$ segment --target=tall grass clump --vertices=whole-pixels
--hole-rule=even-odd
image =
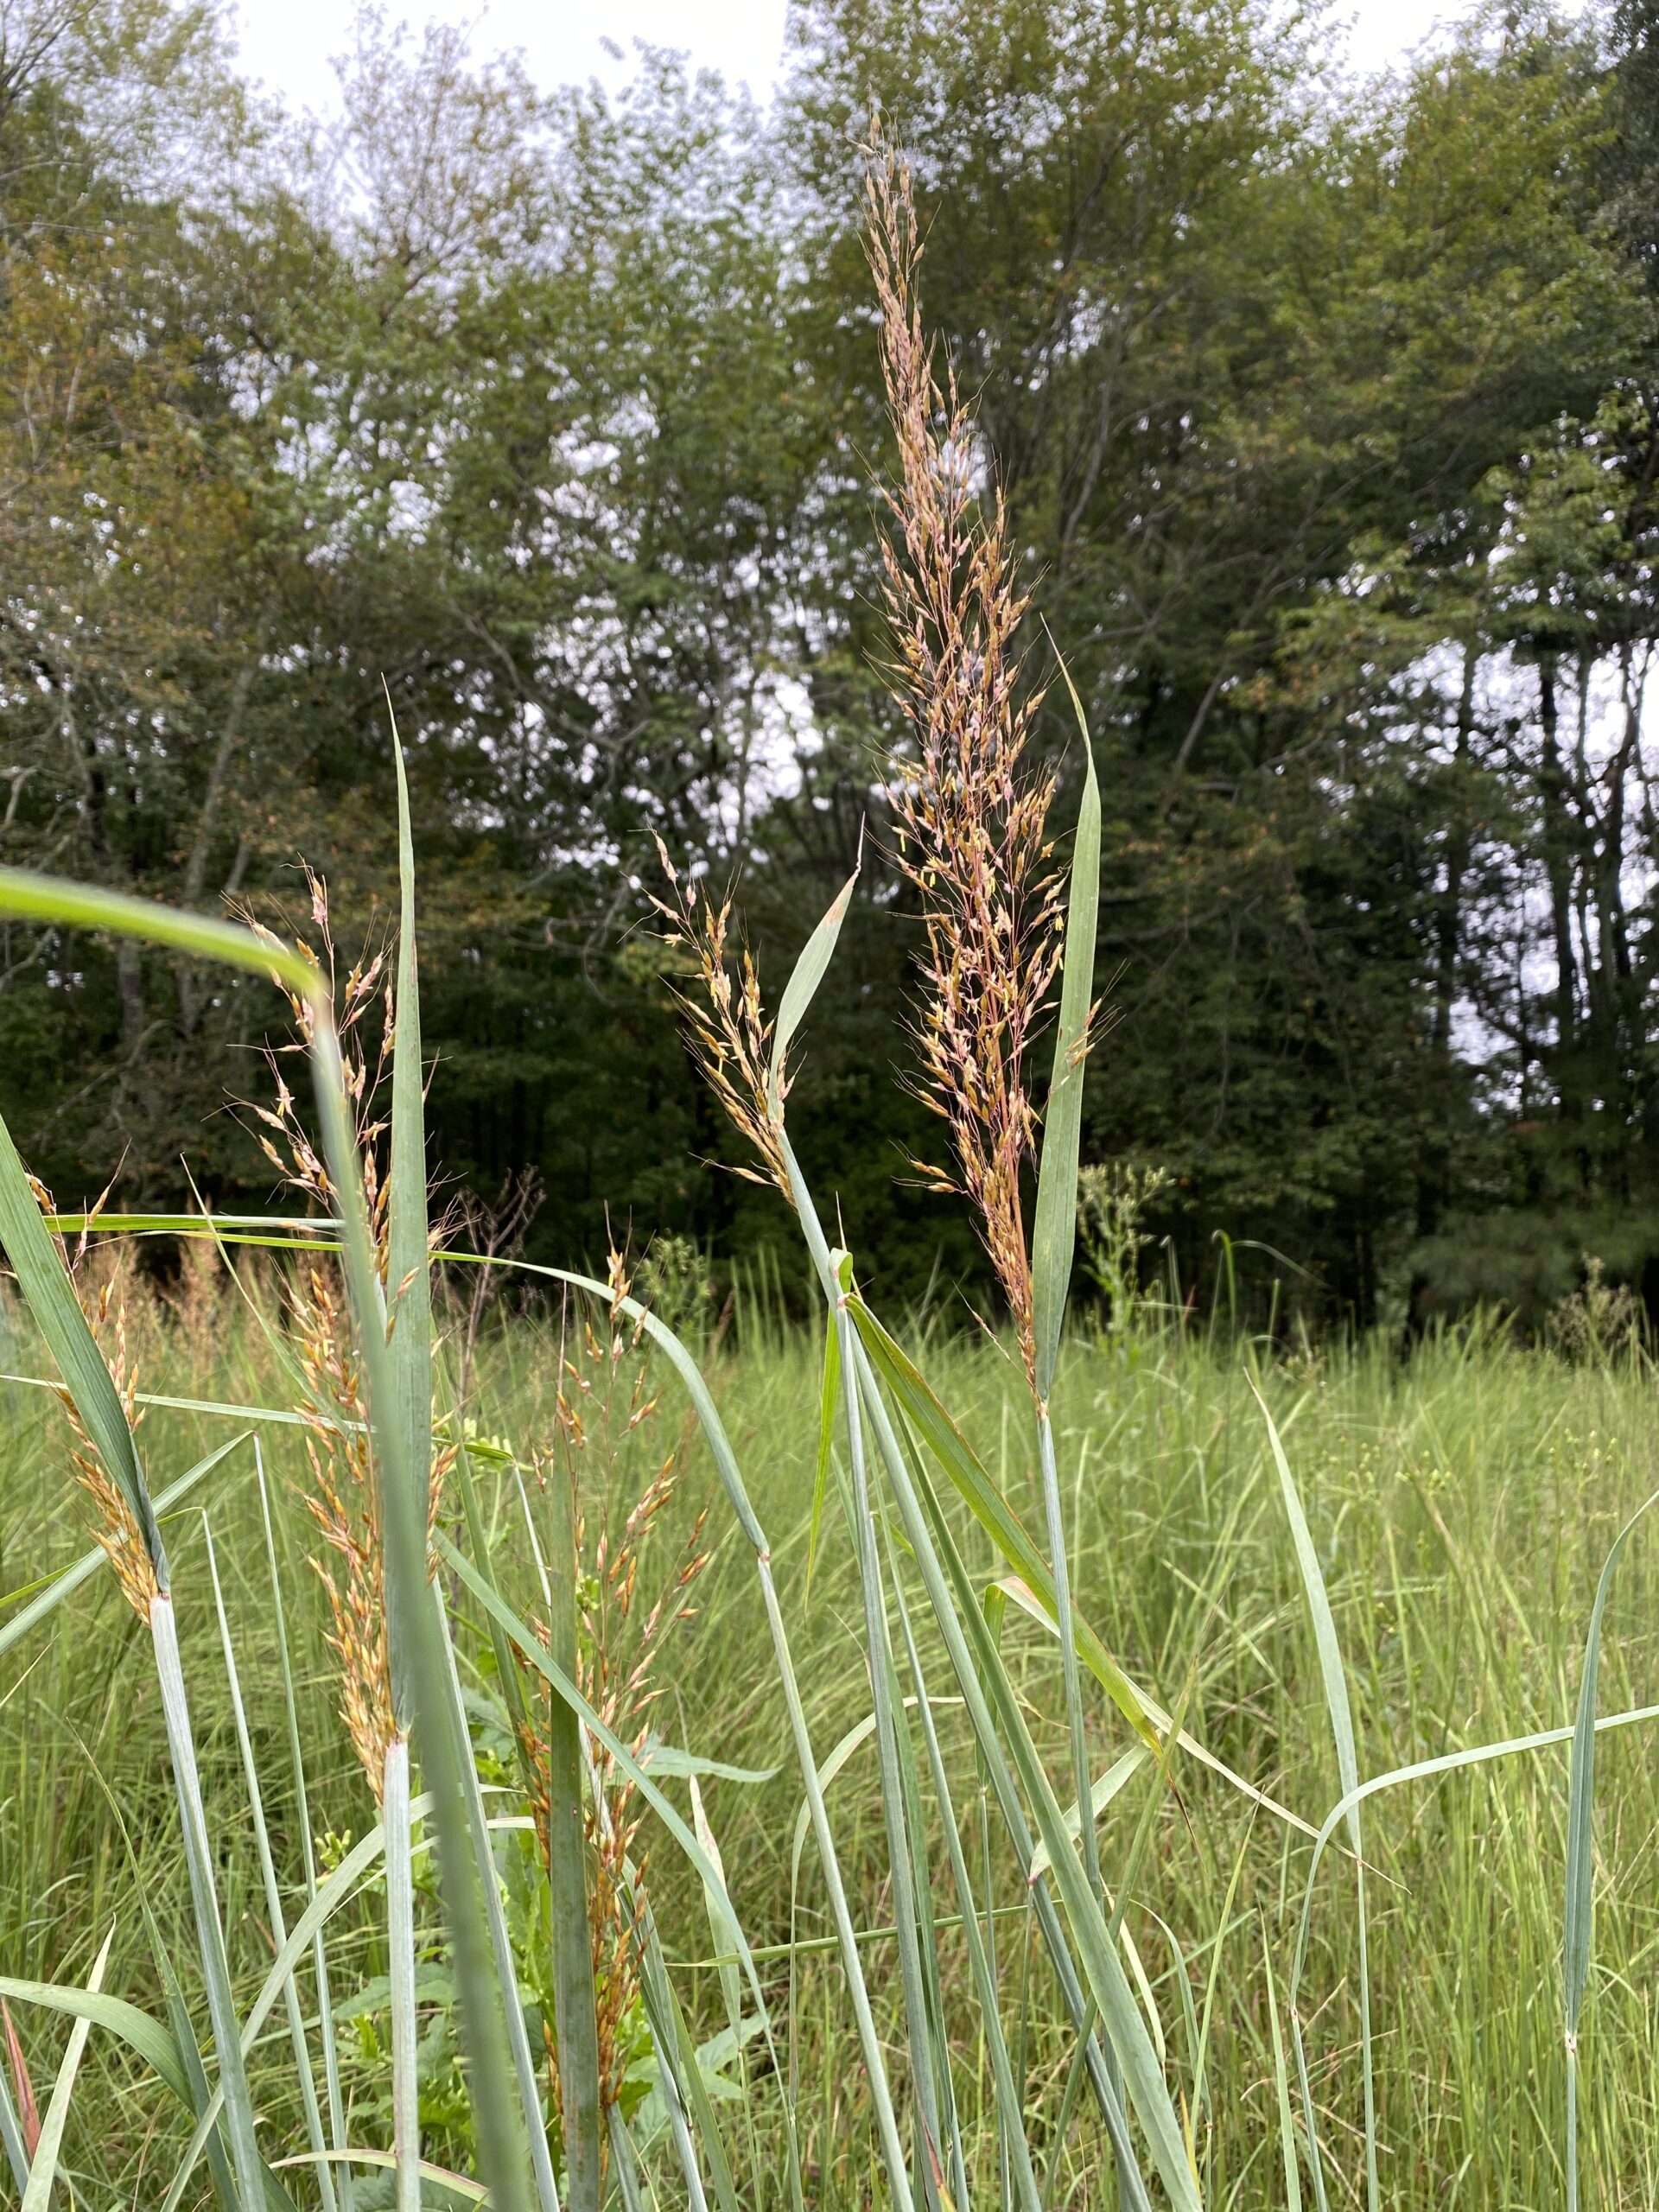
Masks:
[[[295,1028],[251,1110],[287,1195],[270,1216],[60,1216],[0,1127],[0,1235],[22,1300],[16,1357],[68,1414],[22,1451],[46,1500],[7,1530],[6,1702],[7,1813],[23,1844],[5,1911],[0,2145],[25,2212],[55,2201],[340,2208],[915,2208],[1575,2202],[1586,2171],[1606,2202],[1650,2202],[1656,2172],[1642,1918],[1599,1878],[1598,1840],[1650,1851],[1654,1793],[1617,1745],[1644,1721],[1630,1640],[1603,1654],[1613,1589],[1635,1605],[1649,1384],[1645,1353],[1587,1336],[1570,1361],[1446,1338],[1406,1375],[1362,1347],[1294,1382],[1269,1344],[1193,1343],[1137,1293],[1141,1181],[1083,1180],[1085,1226],[1106,1238],[1106,1333],[1065,1325],[1077,1235],[1083,1089],[1092,1052],[1101,794],[1076,693],[1077,814],[1062,867],[1006,527],[968,412],[924,337],[918,228],[904,164],[871,139],[868,243],[898,467],[887,494],[888,670],[903,735],[881,774],[918,933],[913,1077],[943,1140],[924,1173],[972,1207],[1004,1308],[971,1339],[902,1326],[869,1296],[832,1194],[809,1187],[792,1136],[797,1048],[859,881],[844,886],[770,1008],[731,906],[668,869],[663,892],[691,1052],[796,1230],[822,1320],[728,1355],[693,1254],[563,1269],[435,1227],[429,1207],[414,858],[401,750],[397,938],[339,975],[321,884],[300,931],[205,918],[0,870],[0,907],[47,924],[116,931],[272,979]],[[160,1390],[145,1389],[122,1295],[87,1274],[99,1240],[157,1234],[223,1262],[210,1324],[149,1317]],[[540,1313],[484,1325],[483,1270],[538,1291]],[[61,1473],[92,1541],[67,1562],[50,1550]],[[1598,1978],[1597,1903],[1625,1962]],[[136,1637],[153,1672],[153,1708],[127,1663]]]

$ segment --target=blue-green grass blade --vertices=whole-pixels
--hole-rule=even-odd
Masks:
[[[387,1355],[385,1313],[365,1211],[340,1057],[327,998],[315,965],[299,950],[272,944],[235,925],[10,868],[0,869],[0,913],[49,923],[107,930],[264,974],[309,1000],[314,1014],[311,1056],[326,1162],[340,1205],[340,1238],[387,1501],[385,1528],[389,1610],[405,1643],[423,1753],[435,1795],[446,1910],[454,1945],[463,2038],[471,2064],[480,2158],[499,2212],[528,2212],[531,2202],[521,2120],[510,2094],[501,1993],[494,1981],[466,1818],[460,1770],[465,1738],[448,1706],[446,1662],[434,1642],[419,1593],[425,1579],[426,1499],[391,1410],[396,1402]],[[240,2125],[235,2110],[230,2114],[234,2147]]]
[[[91,1988],[0,1975],[0,1996],[10,2002],[33,2005],[96,2025],[128,2046],[188,2109],[191,2101],[188,2082],[176,2038],[164,2024],[131,2003]]]
[[[864,1422],[857,1394],[857,1374],[849,1357],[852,1340],[850,1319],[842,1310],[831,1317],[842,1335],[841,1361],[846,1404],[850,1489],[849,1517],[863,1607],[866,1657],[872,1685],[880,1808],[885,1833],[912,2090],[918,2123],[924,2139],[923,2194],[930,2204],[938,2199],[928,2154],[937,2155],[942,2140],[937,2089],[938,2063],[924,1974],[913,1858],[893,1712],[898,1698],[864,1448]]]
[[[240,2029],[239,2049],[245,2062],[295,1968],[332,1917],[351,1902],[385,1852],[385,1834],[378,1821],[326,1878],[282,1946]],[[225,2087],[222,2076],[198,2123],[162,2202],[161,2212],[177,2212],[210,2135],[226,2109]],[[410,1807],[412,1819],[432,1810],[430,1796],[423,1796]]]
[[[1063,659],[1058,664],[1076,714],[1085,764],[1085,779],[1074,841],[1068,899],[1061,997],[1052,1077],[1044,1116],[1044,1131],[1033,1235],[1033,1301],[1036,1395],[1045,1406],[1052,1392],[1074,1259],[1082,1110],[1093,991],[1101,842],[1100,798],[1084,712]]]
[[[172,1598],[164,1592],[151,1599],[149,1616],[156,1670],[175,1783],[196,1937],[197,1961],[206,1990],[238,2194],[245,2208],[264,2202],[264,2181],[251,2094],[241,2046],[215,1880],[216,1857],[210,1837],[195,1755],[190,1711]]]
[[[531,2169],[541,2212],[562,2212],[542,2111],[536,2067],[531,2050],[524,2007],[518,1993],[517,1973],[495,1866],[486,1810],[474,1761],[462,1762],[467,1792],[467,1806],[498,1980],[507,1998],[505,2010],[508,2040],[529,2141]],[[457,1663],[441,1592],[435,1586],[430,1597],[442,1631],[454,1702],[460,1707],[461,1696]],[[517,1691],[517,1675],[505,1637],[500,1638]],[[491,1622],[493,1638],[502,1636],[498,1624]]]
[[[495,1974],[467,1814],[463,1765],[471,1756],[464,1719],[451,1701],[448,1662],[427,1600],[429,1484],[410,1459],[386,1342],[385,1306],[374,1259],[338,1043],[327,1007],[320,1006],[313,1023],[312,1063],[326,1160],[340,1208],[345,1272],[354,1316],[384,1501],[383,1540],[389,1618],[401,1649],[424,1776],[434,1802],[444,1910],[450,1932],[462,2044],[469,2069],[479,2159],[498,2212],[531,2212],[532,2199],[523,2114],[513,2091],[504,2011],[512,1993],[501,1989]]]
[[[49,2212],[65,2130],[67,2123],[76,2078],[90,2031],[91,2021],[83,2014],[73,2018],[67,2044],[41,2127],[22,2202],[21,2212]],[[87,1986],[89,1993],[98,1993],[114,1935],[112,1925],[97,1957]]]
[[[1593,1952],[1593,1824],[1599,1669],[1604,1618],[1615,1573],[1633,1529],[1659,1498],[1656,1492],[1640,1505],[1616,1535],[1599,1576],[1586,1636],[1581,1681],[1571,1743],[1563,1937],[1563,2028],[1567,2073],[1567,2196],[1569,2212],[1576,2212],[1579,2200],[1578,2114],[1578,2054],[1580,2014]]]
[[[270,1926],[278,1948],[287,1941],[286,1919],[265,1818],[264,1795],[252,1745],[211,1529],[204,1514],[202,1523],[208,1568],[236,1734]],[[283,1993],[308,2145],[320,2158],[326,2148],[302,2005],[295,1979],[289,1975]],[[332,2175],[326,2163],[319,2165],[318,2177],[326,2212],[335,2212],[336,2202]]]
[[[1249,1381],[1265,1422],[1314,1633],[1324,1694],[1336,1752],[1340,1787],[1345,1799],[1357,1791],[1358,1782],[1356,1740],[1344,1665],[1322,1568],[1277,1426],[1253,1377]],[[1377,2167],[1375,2077],[1371,2021],[1365,1872],[1357,1797],[1354,1796],[1348,1819],[1350,1845],[1355,1859],[1356,1898],[1366,2182],[1368,2212],[1379,2212],[1380,2188]],[[1304,2109],[1316,2193],[1323,2212],[1326,2199],[1313,2107],[1308,2097]],[[1300,2029],[1293,2010],[1300,2071],[1306,2083]]]
[[[381,1802],[385,1870],[387,1969],[390,2013],[395,2199],[397,2212],[421,2212],[421,2136],[414,1913],[414,1874],[409,1738],[396,1732],[385,1750]]]
[[[900,2151],[891,2090],[842,1870],[817,1777],[817,1770],[798,1679],[772,1570],[770,1543],[751,1502],[732,1443],[696,1361],[677,1334],[632,1297],[613,1308],[639,1326],[674,1367],[690,1401],[732,1513],[753,1553],[771,1646],[798,1767],[802,1774],[835,1928],[835,1941],[846,1980],[892,2195],[899,2212],[910,2204],[908,2177]],[[438,1256],[471,1264],[497,1265],[578,1290],[607,1312],[613,1309],[612,1286],[576,1271],[447,1249]]]
[[[934,1797],[939,1811],[967,1945],[980,2022],[990,2062],[1001,2153],[1007,2164],[1012,2187],[1027,2212],[1042,2212],[1021,2107],[1003,2033],[991,1962],[982,1935],[965,1850],[956,1816],[944,1764],[908,1605],[895,1574],[895,1602],[915,1694],[906,1702],[915,1707],[926,1754]],[[968,2201],[964,2179],[961,2198]]]

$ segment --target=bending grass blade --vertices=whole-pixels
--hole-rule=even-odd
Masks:
[[[1042,1553],[923,1376],[848,1281],[843,1287],[845,1302],[861,1344],[910,1424],[921,1437],[1007,1565],[1020,1576],[1052,1618],[1058,1619],[1054,1580]],[[1154,1755],[1161,1746],[1142,1699],[1085,1620],[1073,1613],[1074,1634],[1081,1658]]]
[[[16,2003],[33,2005],[101,2028],[124,2043],[150,2068],[180,2103],[188,2108],[191,2102],[189,2087],[178,2043],[173,2034],[153,2017],[129,2002],[88,1987],[45,1983],[12,1977],[0,1977],[0,1996]]]
[[[1184,1729],[1178,1729],[1175,1720],[1144,1688],[1126,1676],[1154,1726],[1167,1738],[1173,1733],[1178,1746],[1255,1805],[1311,1839],[1319,1832],[1314,1825],[1245,1779]],[[1053,1616],[1017,1576],[1004,1576],[992,1586],[1052,1636],[1058,1633]]]
[[[836,1947],[847,1982],[895,2212],[909,2212],[911,2198],[880,2037],[876,2029],[844,1881],[817,1775],[817,1768],[785,1625],[772,1573],[769,1541],[749,1499],[737,1459],[710,1392],[696,1361],[673,1331],[631,1297],[613,1308],[639,1325],[674,1366],[687,1393],[734,1516],[753,1549],[779,1681],[785,1700],[797,1762],[802,1774],[835,1927]],[[613,1287],[588,1275],[527,1262],[445,1251],[440,1256],[467,1263],[504,1266],[579,1290],[607,1311],[613,1310]]]
[[[77,2075],[90,2031],[91,2022],[83,2015],[73,2019],[66,2051],[59,2070],[22,2196],[21,2212],[48,2212],[65,2128],[67,2125]],[[86,1988],[89,1994],[98,1994],[115,1931],[112,1924],[95,1961]]]
[[[317,2153],[296,2154],[276,2162],[276,2171],[305,2167],[340,2167],[342,2181],[351,2166],[360,2166],[372,2171],[389,2171],[395,2168],[395,2154],[372,2148],[350,2147],[326,2152],[320,2158]],[[430,2162],[422,2161],[418,2169],[418,2179],[432,2183],[465,2202],[484,2207],[491,2202],[487,2186]]]
[[[1576,1734],[1576,1725],[1476,1746],[1390,1770],[1360,1783],[1338,1801],[1321,1824],[1309,1859],[1287,1994],[1306,2108],[1311,2102],[1305,2058],[1296,2031],[1296,2002],[1311,1933],[1313,1899],[1319,1870],[1336,1830],[1345,1823],[1357,1807],[1376,1796],[1414,1782],[1432,1780],[1472,1767],[1571,1742]],[[1593,1725],[1596,1735],[1659,1720],[1659,1703],[1598,1719]],[[1314,2168],[1313,2145],[1309,2145],[1310,2170]]]
[[[1598,1679],[1603,1620],[1613,1577],[1632,1530],[1659,1498],[1657,1491],[1639,1506],[1618,1533],[1604,1563],[1592,1610],[1570,1754],[1568,1815],[1563,1936],[1564,2040],[1567,2067],[1567,2212],[1577,2212],[1579,2202],[1578,2107],[1578,2055],[1580,2018],[1591,1963],[1593,1936],[1593,1815]]]
[[[1380,2194],[1377,2168],[1374,2064],[1370,2010],[1365,1874],[1358,1808],[1356,1744],[1344,1667],[1322,1569],[1277,1427],[1253,1376],[1247,1376],[1265,1421],[1315,1635],[1324,1692],[1335,1746],[1340,1786],[1344,1798],[1353,1797],[1347,1821],[1355,1867],[1366,2184],[1369,2212],[1378,2212]],[[1321,2212],[1325,2212],[1327,2199],[1300,2023],[1293,1993],[1292,2024],[1305,2102],[1305,2118],[1316,2194]]]
[[[110,1562],[104,1548],[96,1547],[49,1582],[48,1586],[0,1629],[0,1655],[3,1653]],[[154,1498],[153,1506],[157,1517],[185,1500],[198,1484],[252,1433],[245,1431],[213,1452]]]
[[[385,1317],[371,1241],[338,1043],[327,1007],[320,1005],[313,1027],[313,1070],[328,1172],[340,1204],[345,1271],[353,1312],[383,1486],[383,1530],[388,1609],[403,1656],[424,1773],[434,1803],[444,1909],[451,1936],[463,2045],[468,2063],[480,2162],[498,2212],[531,2212],[524,2117],[512,2093],[505,2016],[507,1998],[495,1976],[466,1808],[464,1765],[470,1756],[464,1718],[451,1704],[448,1664],[426,1599],[429,1489],[410,1460],[385,1333]],[[405,1137],[404,1158],[417,1148]]]
[[[265,1819],[263,1796],[248,1726],[211,1529],[205,1515],[202,1522],[207,1562],[232,1706],[232,1715],[253,1827],[268,1920],[278,1950],[287,1941],[286,1921]],[[289,1977],[283,1993],[308,2145],[320,2159],[326,2148],[300,1999],[293,1976]],[[326,2212],[335,2212],[336,2201],[332,2176],[326,2163],[319,2165],[318,2177]]]
[[[266,975],[307,998],[314,1011],[312,1062],[327,1166],[341,1207],[341,1245],[386,1491],[385,1536],[389,1599],[404,1643],[422,1749],[433,1792],[447,1915],[451,1928],[463,2036],[472,2070],[480,2158],[498,2212],[530,2212],[522,2119],[510,2096],[502,1995],[491,1969],[487,1932],[476,1889],[461,1770],[464,1735],[448,1707],[447,1669],[416,1593],[424,1580],[426,1500],[419,1497],[397,1421],[388,1414],[397,1402],[389,1368],[385,1314],[365,1211],[339,1048],[322,977],[302,954],[232,925],[12,868],[0,868],[0,914],[118,932]],[[0,1172],[0,1192],[27,1192],[19,1165],[15,1185]],[[60,1300],[53,1310],[67,1338],[73,1339]],[[221,2064],[239,2074],[239,2058],[221,2053]]]
[[[44,1338],[85,1429],[111,1479],[119,1491],[145,1545],[159,1589],[168,1588],[168,1561],[130,1428],[110,1370],[92,1332],[5,1122],[0,1117],[0,1236],[32,1317]]]

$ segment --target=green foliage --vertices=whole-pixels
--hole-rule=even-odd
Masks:
[[[879,383],[865,326],[853,143],[876,99],[913,156],[928,243],[922,283],[1098,742],[1103,828],[1097,990],[1114,986],[1113,1084],[1089,1105],[1083,1154],[1161,1164],[1181,1281],[1211,1294],[1217,1228],[1289,1255],[1310,1320],[1427,1318],[1443,1290],[1413,1255],[1473,1214],[1651,1210],[1649,849],[1640,685],[1651,638],[1654,334],[1649,10],[1567,26],[1537,6],[1489,10],[1389,83],[1343,88],[1314,30],[1250,0],[1154,12],[1116,0],[954,9],[920,0],[810,0],[787,91],[770,116],[653,54],[623,92],[537,92],[510,63],[475,66],[455,35],[360,25],[330,137],[304,151],[248,101],[205,13],[161,3],[84,10],[16,9],[0,112],[0,550],[15,586],[0,607],[7,858],[206,911],[230,894],[276,912],[302,849],[326,871],[343,927],[372,932],[396,899],[382,832],[393,788],[378,734],[385,677],[407,741],[414,827],[430,859],[423,986],[434,1150],[480,1192],[533,1164],[550,1193],[532,1249],[602,1255],[607,1226],[689,1236],[723,1262],[777,1248],[673,1042],[662,971],[640,939],[658,832],[679,861],[734,871],[766,971],[781,972],[853,864],[889,721],[874,686]],[[4,947],[0,1100],[53,1187],[89,1193],[120,1154],[127,1204],[175,1202],[181,1154],[219,1203],[261,1195],[263,1170],[219,1096],[218,1052],[265,1033],[259,992],[137,945],[15,925]],[[887,1080],[907,993],[901,894],[874,840],[815,1027],[801,1156],[899,1308],[984,1273],[967,1225],[909,1186],[927,1117]],[[1051,698],[1040,734],[1080,783],[1068,712]]]

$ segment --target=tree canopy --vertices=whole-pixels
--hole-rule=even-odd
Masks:
[[[980,1280],[972,1235],[913,1175],[926,1118],[903,1082],[914,905],[890,858],[884,764],[903,728],[885,688],[878,523],[888,456],[861,211],[861,149],[873,109],[911,162],[925,230],[924,310],[964,395],[1034,604],[1024,671],[1034,696],[1062,652],[1089,709],[1107,816],[1099,982],[1115,1014],[1090,1090],[1084,1154],[1166,1168],[1160,1223],[1183,1283],[1209,1296],[1221,1232],[1281,1254],[1311,1312],[1411,1322],[1482,1295],[1533,1307],[1568,1288],[1586,1252],[1659,1289],[1659,826],[1643,692],[1654,641],[1659,328],[1659,10],[1639,0],[1567,18],[1529,0],[1479,10],[1439,51],[1376,83],[1345,78],[1318,22],[1258,0],[795,0],[787,78],[768,112],[668,54],[642,51],[626,90],[537,89],[512,60],[478,64],[457,34],[360,17],[336,123],[300,126],[242,85],[212,10],[173,0],[0,0],[0,840],[4,857],[196,906],[308,912],[298,856],[326,875],[341,942],[383,927],[393,889],[390,718],[409,752],[423,872],[434,1170],[486,1194],[524,1166],[546,1184],[537,1240],[563,1256],[671,1230],[753,1255],[779,1232],[765,1198],[722,1170],[724,1141],[683,1062],[652,908],[660,837],[677,866],[733,879],[772,988],[863,847],[861,890],[806,1047],[798,1118],[812,1169],[891,1298]],[[189,1166],[213,1202],[264,1195],[265,1173],[214,1071],[274,1019],[266,994],[152,953],[12,925],[0,942],[0,1103],[47,1179],[79,1197],[122,1154],[124,1199],[176,1199]],[[1068,787],[1077,768],[1067,716],[1046,696],[1035,725]]]

